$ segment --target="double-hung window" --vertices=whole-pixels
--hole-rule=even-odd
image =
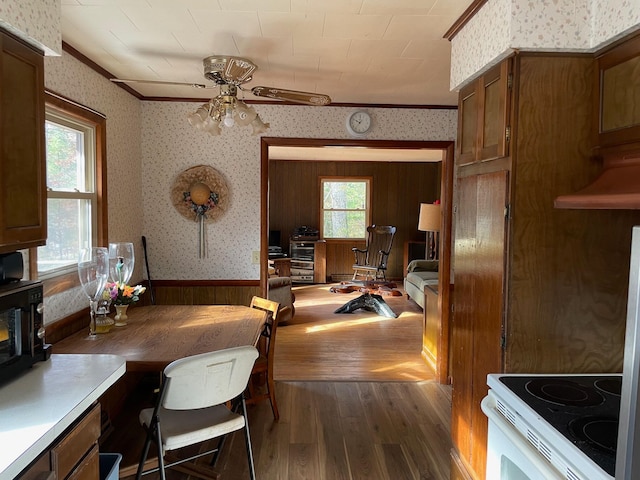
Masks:
[[[43,247],[38,247],[35,264],[38,278],[44,279],[65,274],[75,274],[79,251],[83,248],[102,245],[103,235],[100,220],[104,217],[101,213],[101,198],[103,181],[101,177],[103,156],[104,126],[104,118],[97,113],[47,94],[45,132],[46,159],[47,211],[47,244]]]
[[[320,191],[322,196],[321,201],[321,237],[327,239],[365,239],[367,227],[370,223],[370,215],[371,177],[321,177],[321,186]]]

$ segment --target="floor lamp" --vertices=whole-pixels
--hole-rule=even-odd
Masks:
[[[441,207],[439,203],[431,204],[422,203],[420,206],[420,213],[418,226],[418,230],[427,232],[426,253],[426,260],[438,260],[439,254],[439,234],[441,222]]]

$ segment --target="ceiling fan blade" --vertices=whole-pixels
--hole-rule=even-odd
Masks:
[[[128,79],[123,79],[111,78],[110,80],[115,83],[144,83],[162,85],[187,86],[200,89],[206,89],[217,88],[217,86],[210,86],[202,84],[181,82],[156,81],[150,80]]]
[[[251,89],[252,93],[257,96],[270,98],[304,104],[318,106],[323,106],[331,103],[331,99],[328,95],[282,89],[260,86],[256,86]]]

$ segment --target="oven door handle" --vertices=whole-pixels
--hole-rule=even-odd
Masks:
[[[559,470],[552,465],[547,458],[542,455],[530,442],[525,439],[521,433],[517,431],[516,427],[502,416],[496,409],[495,400],[488,395],[481,401],[481,408],[489,420],[490,429],[492,422],[520,453],[543,474],[545,479],[550,480],[566,480],[567,476],[560,474]],[[489,451],[492,445],[486,445]],[[566,464],[566,458],[561,460]]]

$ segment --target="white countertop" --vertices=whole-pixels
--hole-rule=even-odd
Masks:
[[[53,354],[49,360],[36,363],[31,369],[12,381],[3,384],[0,388],[0,479],[13,479],[36,458],[99,397],[125,373],[126,365],[124,357],[113,355]]]

